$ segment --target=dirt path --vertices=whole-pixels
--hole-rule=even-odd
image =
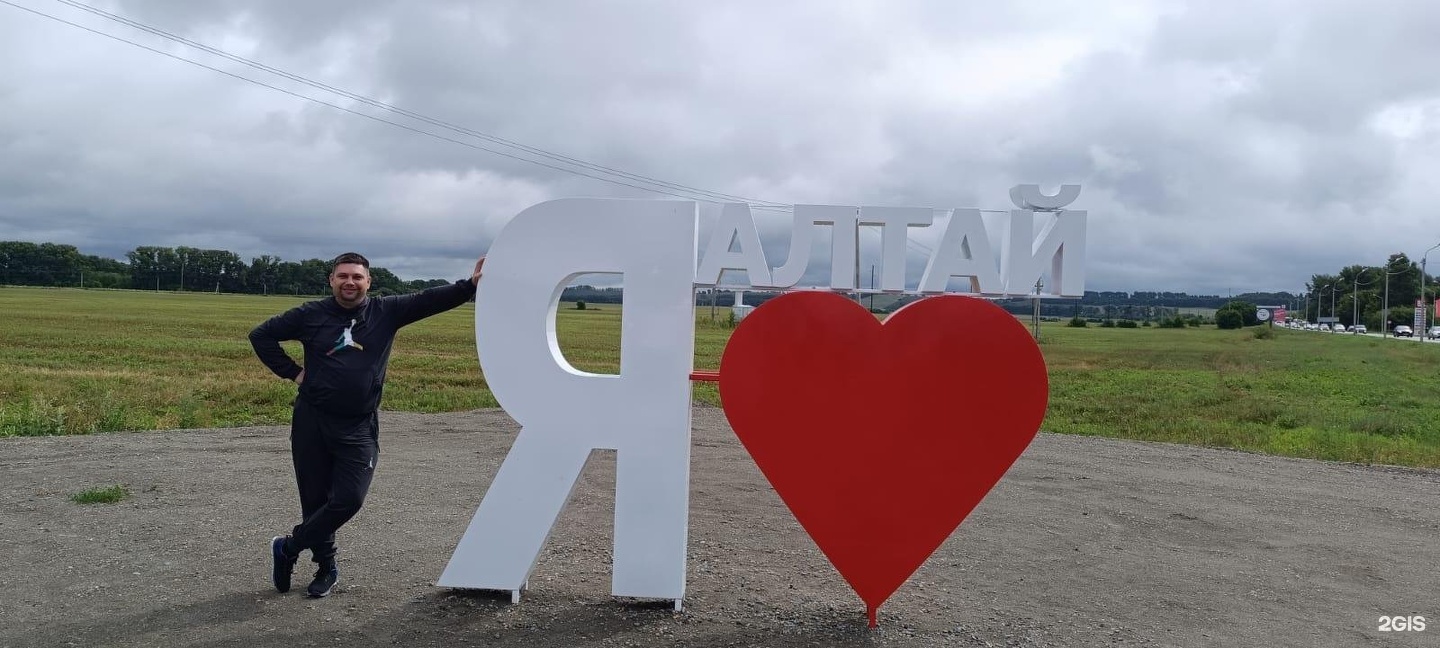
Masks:
[[[382,417],[382,460],[367,508],[340,533],[342,584],[328,600],[276,594],[267,583],[266,541],[292,524],[297,507],[284,428],[269,427],[0,440],[0,646],[749,646],[1440,646],[1440,472],[1339,465],[1194,448],[1042,434],[962,527],[881,609],[881,629],[866,629],[862,605],[790,516],[738,444],[718,409],[698,408],[695,417],[690,560],[686,611],[614,600],[608,594],[613,456],[596,454],[531,578],[531,590],[518,606],[495,594],[451,591],[433,586],[518,428],[500,411]],[[80,505],[67,500],[75,491],[126,483],[135,495],[119,505]],[[1428,628],[1421,632],[1378,632],[1379,616],[1424,615]],[[296,575],[303,588],[309,563],[301,563]]]

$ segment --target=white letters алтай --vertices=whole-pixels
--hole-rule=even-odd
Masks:
[[[1063,209],[1079,195],[1079,185],[1063,185],[1055,196],[1043,195],[1037,185],[1018,185],[1010,191],[1015,207],[996,235],[1001,245],[995,246],[978,209],[951,209],[937,246],[927,260],[923,273],[914,289],[906,286],[906,249],[909,227],[931,227],[935,211],[929,208],[794,205],[788,259],[773,271],[766,260],[749,205],[725,204],[695,275],[695,285],[716,287],[724,270],[744,270],[748,283],[730,284],[726,288],[792,288],[806,275],[815,227],[828,226],[831,234],[829,289],[856,290],[857,237],[860,227],[881,226],[880,291],[931,294],[946,292],[952,278],[966,279],[967,294],[984,297],[1012,297],[1036,295],[1036,284],[1048,271],[1052,281],[1039,289],[1040,296],[1083,297],[1087,212]],[[1047,218],[1037,235],[1034,229],[1037,211]]]

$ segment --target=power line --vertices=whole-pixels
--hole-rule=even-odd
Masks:
[[[590,162],[505,139],[424,115],[257,62],[73,0],[55,0],[62,4],[214,55],[324,91],[336,94],[376,108],[421,121],[450,131],[566,164],[661,187],[642,186],[497,150],[362,112],[244,76],[111,34],[6,0],[0,3],[82,30],[297,98],[412,132],[522,162],[634,189],[704,202],[742,202],[760,210],[790,213],[792,209],[787,203],[749,198],[666,181]],[[931,254],[932,249],[907,237],[907,247]],[[1008,213],[1008,210],[980,209],[987,213]]]
[[[670,182],[590,162],[505,139],[424,115],[298,75],[185,38],[146,24],[72,0],[55,1],[190,47],[196,48],[244,65],[298,82],[314,88],[337,94],[374,107],[459,133],[557,161],[627,178],[632,180],[713,197],[732,202],[740,202],[771,207],[788,207],[782,203],[728,194]]]
[[[329,92],[387,111],[414,119],[458,133],[557,161],[590,169],[600,173],[608,173],[636,181],[690,193],[681,194],[636,185],[548,164],[478,146],[472,147],[509,158],[632,188],[685,198],[699,198],[705,202],[744,202],[760,209],[784,209],[789,207],[781,203],[726,194],[657,179],[581,160],[501,138],[401,108],[217,49],[145,24],[71,0],[55,0],[61,3],[187,46],[199,49],[247,66],[292,80],[314,88]],[[26,9],[34,13],[102,35],[216,71],[224,71],[195,61],[163,52],[33,10]],[[365,116],[332,104],[280,89],[289,94]],[[233,74],[225,73],[272,89],[279,88]],[[441,136],[436,136],[447,141],[455,141]],[[387,120],[379,120],[394,125]]]
[[[180,61],[201,67],[240,80],[367,119],[400,128],[412,132],[508,158],[627,187],[676,197],[709,202],[713,201],[661,189],[641,186],[518,156],[394,121],[371,115],[237,74],[98,30],[4,0],[0,0],[0,4],[4,4],[74,27]],[[768,208],[758,205],[759,210]]]
[[[138,21],[72,0],[54,0],[60,3],[157,36],[228,59],[255,69],[277,75],[323,91],[330,92],[377,108],[414,119],[452,131],[557,161],[616,175],[633,180],[720,199],[727,202],[742,202],[767,211],[791,212],[791,206],[786,203],[753,198],[713,191],[654,178],[579,159],[481,132],[399,107],[209,46]],[[479,146],[475,148],[554,169],[608,182],[615,181],[498,152]],[[27,9],[33,13],[153,51],[164,53],[136,43],[75,24],[38,11]],[[245,80],[250,80],[191,60],[165,53],[174,58]],[[908,238],[906,244],[929,254],[931,248]],[[654,190],[619,181],[622,186],[650,191]],[[665,191],[657,192],[684,198],[697,198],[690,195],[679,195]],[[989,213],[1009,213],[1005,210],[980,209]],[[268,88],[279,89],[269,85],[252,81]],[[4,0],[0,0],[9,5],[24,8]],[[331,107],[340,107],[324,102],[318,102]],[[306,97],[282,90],[293,96]]]
[[[452,131],[557,161],[627,178],[637,181],[722,199],[729,202],[742,202],[753,206],[777,208],[787,212],[791,209],[788,203],[753,198],[709,190],[667,181],[583,160],[482,132],[425,115],[258,62],[166,31],[138,21],[72,0],[54,0],[60,3],[151,34],[228,59],[255,69],[277,75],[317,89],[329,92],[390,112],[401,115]],[[978,211],[993,213],[1009,213],[1004,210],[983,209]]]

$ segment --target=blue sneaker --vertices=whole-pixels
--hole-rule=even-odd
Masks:
[[[272,558],[272,582],[278,592],[283,593],[290,591],[293,568],[299,556],[289,556],[285,550],[286,536],[275,536],[270,543],[270,551]]]
[[[329,595],[338,582],[338,568],[334,562],[322,564],[317,571],[314,579],[307,588],[307,595],[313,598],[321,598]]]

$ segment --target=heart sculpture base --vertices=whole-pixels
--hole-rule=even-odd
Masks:
[[[956,295],[932,296],[904,306],[881,323],[864,308],[839,294],[795,291],[764,302],[739,323],[725,349],[719,372],[719,391],[727,419],[747,451],[806,532],[865,603],[871,628],[876,626],[878,608],[953,533],[1033,440],[1046,412],[1049,382],[1042,354],[1026,329],[1014,316],[986,300]]]

